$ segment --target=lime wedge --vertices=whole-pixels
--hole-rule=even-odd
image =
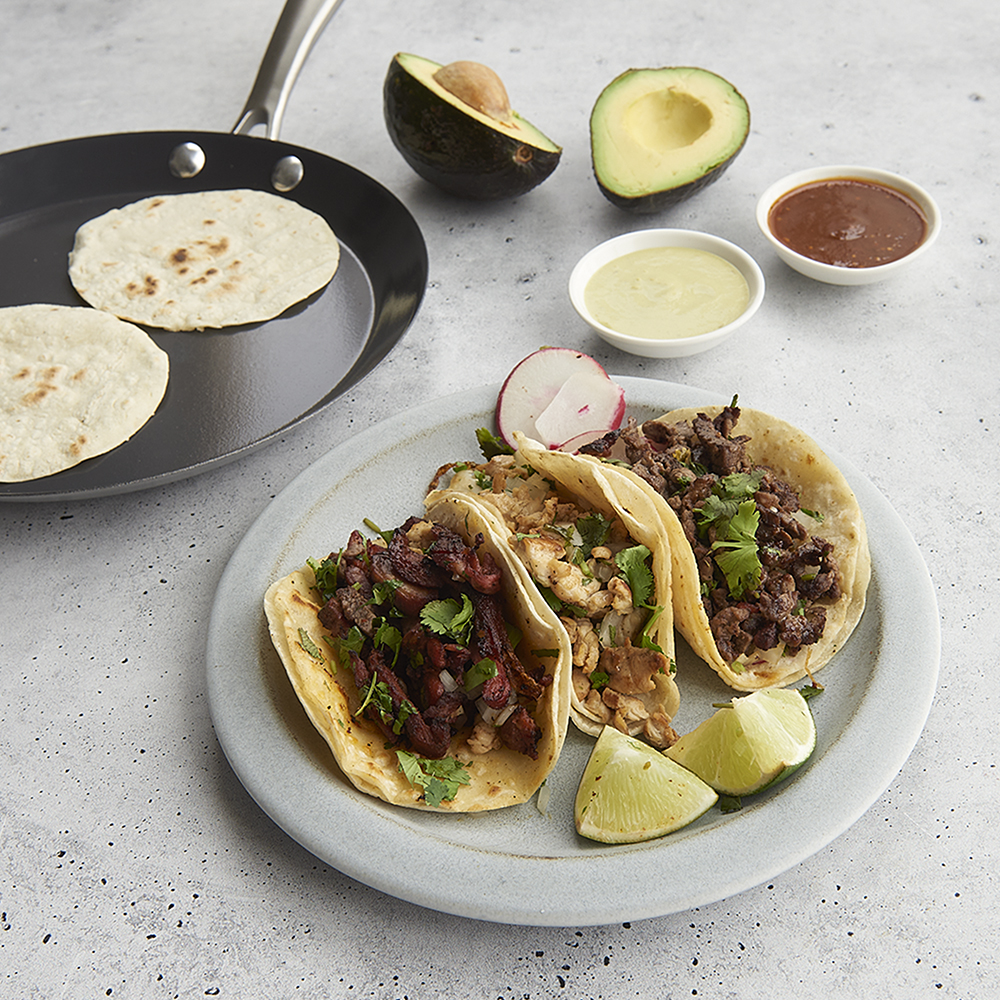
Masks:
[[[684,735],[664,752],[670,758],[696,774],[719,793],[737,797],[752,794],[786,777],[810,757],[816,745],[816,729],[810,709],[804,697],[795,689],[763,689],[743,697],[737,697],[692,731]]]
[[[660,752],[607,725],[596,741],[581,779],[575,802],[574,815],[577,831],[584,837],[606,843],[632,843],[657,838],[687,825],[699,817],[717,801],[717,794],[694,774],[670,760]]]

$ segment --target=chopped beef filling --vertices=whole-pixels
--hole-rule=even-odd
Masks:
[[[790,655],[820,639],[826,623],[826,606],[841,598],[840,574],[831,543],[811,534],[802,518],[797,490],[764,467],[755,466],[747,455],[748,437],[734,434],[741,413],[738,406],[726,406],[714,420],[701,413],[690,423],[665,424],[651,419],[640,426],[632,419],[617,437],[607,436],[581,450],[608,457],[620,438],[628,465],[664,497],[678,517],[695,556],[701,583],[702,599],[718,649],[727,663],[783,645]],[[723,478],[740,473],[760,477],[752,497],[759,520],[754,534],[760,566],[760,580],[752,589],[734,594],[717,558],[720,526],[705,516],[706,502],[725,493]]]
[[[365,717],[379,726],[388,743],[437,760],[447,755],[454,733],[477,725],[480,737],[469,744],[473,752],[484,752],[497,742],[480,738],[484,723],[493,726],[499,743],[537,760],[541,731],[530,710],[551,682],[551,676],[526,668],[515,652],[505,623],[500,570],[489,553],[479,551],[482,535],[469,547],[457,533],[439,524],[412,517],[393,532],[387,545],[381,539],[367,540],[357,531],[352,532],[347,546],[324,561],[316,580],[326,603],[317,614],[320,621],[338,640],[341,666],[351,666]],[[431,602],[450,601],[452,611],[467,604],[472,610],[471,622],[464,630],[456,623],[455,634],[426,626],[420,614]]]

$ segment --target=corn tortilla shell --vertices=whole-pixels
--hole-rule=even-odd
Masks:
[[[270,320],[327,284],[338,268],[340,253],[339,241],[323,217],[290,199],[251,188],[154,196],[114,209],[88,221],[78,229],[69,259],[69,276],[76,290],[90,305],[130,321],[168,330],[202,330]]]
[[[595,460],[548,449],[516,432],[519,459],[555,483],[582,508],[620,519],[634,540],[650,549],[655,583],[655,604],[664,608],[651,631],[651,637],[672,664],[676,663],[671,590],[671,562],[667,537],[657,505],[648,491],[637,486],[629,479],[616,477],[613,468]],[[483,505],[500,541],[508,547],[522,580],[521,585],[539,607],[549,608],[510,540],[510,531],[500,512],[489,503],[489,492],[470,494]],[[680,694],[672,673],[654,675],[655,690],[640,696],[650,714],[661,711],[671,721],[679,710]],[[570,685],[570,718],[577,727],[590,735],[599,736],[605,721],[594,716],[579,699]],[[432,504],[437,496],[456,494],[455,489],[430,493],[426,501]],[[640,733],[642,723],[637,723],[633,735]]]
[[[329,634],[316,617],[322,603],[311,568],[304,567],[273,583],[265,593],[264,606],[272,641],[298,698],[316,729],[326,740],[340,769],[357,789],[392,804],[424,810],[432,809],[400,771],[394,749],[387,748],[384,733],[373,723],[357,714],[360,701],[349,664],[334,666],[333,651],[324,637]],[[538,789],[557,761],[567,730],[571,653],[564,633],[550,609],[541,609],[522,591],[516,575],[509,572],[509,555],[494,542],[477,506],[459,497],[436,503],[426,516],[470,538],[480,531],[484,533],[483,551],[489,551],[505,572],[507,617],[525,636],[517,653],[529,664],[533,657],[525,650],[557,650],[557,654],[536,659],[553,678],[533,713],[542,731],[537,761],[505,747],[482,754],[471,753],[466,744],[467,731],[454,734],[448,755],[461,761],[470,775],[470,785],[461,786],[454,800],[444,801],[433,811],[459,813],[486,811],[526,802]],[[325,655],[322,664],[307,652],[300,638],[300,628]]]
[[[153,415],[165,393],[169,375],[169,358],[142,329],[102,312],[83,307],[35,304],[0,309],[0,482],[21,482],[49,476],[114,449],[134,435]]]
[[[864,610],[871,573],[871,561],[864,518],[857,499],[842,473],[811,437],[784,420],[758,410],[741,408],[736,433],[750,436],[746,451],[753,464],[766,466],[799,490],[801,507],[823,513],[823,521],[815,533],[832,543],[841,574],[842,597],[827,608],[827,622],[820,641],[802,648],[793,656],[784,655],[782,645],[767,651],[753,650],[750,659],[745,655],[728,664],[718,650],[701,597],[698,567],[678,516],[660,494],[636,474],[619,466],[608,466],[609,471],[647,494],[659,511],[668,535],[672,566],[672,589],[675,625],[697,655],[710,665],[730,687],[743,691],[786,685],[819,671],[841,649],[857,625]],[[665,424],[689,422],[702,412],[712,420],[722,410],[722,406],[676,409],[656,419]]]

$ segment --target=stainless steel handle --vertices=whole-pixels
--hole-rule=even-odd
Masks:
[[[288,98],[301,69],[316,40],[343,0],[287,0],[272,35],[246,103],[233,129],[235,134],[248,134],[255,126],[264,124],[267,139],[277,139]]]

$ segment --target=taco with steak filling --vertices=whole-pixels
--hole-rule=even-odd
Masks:
[[[744,691],[788,684],[817,671],[841,649],[861,618],[872,569],[864,519],[856,498],[840,470],[809,436],[785,421],[757,410],[741,409],[734,398],[732,405],[675,410],[640,425],[630,420],[622,430],[584,447],[581,451],[613,461],[614,474],[645,490],[656,501],[669,537],[675,624],[696,654],[712,666],[729,686]],[[602,459],[580,455],[580,461],[596,462]]]
[[[539,607],[555,610],[572,650],[571,721],[584,732],[597,736],[606,724],[664,749],[678,738],[671,724],[679,705],[670,591],[670,560],[663,522],[649,493],[596,460],[584,461],[567,453],[550,450],[516,433],[517,451],[500,453],[484,448],[485,461],[452,463],[439,469],[426,502],[431,508],[443,498],[458,494],[474,498],[495,526],[495,534],[516,555],[525,592],[531,593]]]
[[[497,544],[479,506],[460,497],[436,503],[424,518],[411,518],[393,531],[366,537],[353,530],[345,546],[292,572],[268,587],[264,602],[271,638],[297,695],[314,726],[327,741],[342,772],[360,790],[396,805],[450,812],[476,812],[522,803],[534,794],[556,763],[567,731],[570,648],[556,616],[527,593],[504,545]]]

